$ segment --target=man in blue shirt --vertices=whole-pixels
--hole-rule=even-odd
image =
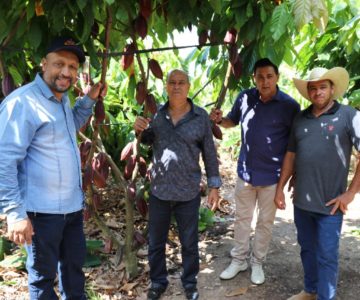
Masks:
[[[223,119],[221,110],[213,110],[210,115],[211,119],[226,129],[241,124],[242,143],[237,168],[238,178],[235,190],[236,209],[234,231],[235,247],[231,250],[232,262],[220,275],[220,279],[231,279],[238,273],[247,269],[248,265],[246,259],[249,253],[249,239],[251,231],[251,224],[255,208],[258,207],[257,221],[251,254],[251,281],[255,284],[262,284],[265,280],[262,264],[266,256],[271,238],[271,233],[276,211],[276,207],[273,202],[276,187],[280,174],[281,164],[285,153],[292,121],[301,108],[297,102],[278,88],[277,83],[279,78],[278,67],[265,57],[254,64],[254,80],[256,88],[249,89],[240,93],[227,117]]]
[[[80,158],[76,138],[76,132],[86,121],[91,114],[93,105],[100,95],[104,96],[107,90],[99,83],[93,86],[87,96],[78,100],[72,110],[67,92],[76,81],[78,68],[85,60],[84,50],[70,38],[56,38],[47,50],[46,57],[42,59],[42,72],[37,75],[34,81],[16,90],[5,98],[0,107],[0,210],[7,214],[8,237],[17,244],[24,244],[28,254],[27,264],[30,299],[58,299],[53,287],[57,271],[59,275],[59,287],[62,297],[68,299],[86,299],[84,291],[84,276],[82,269],[85,256],[85,240],[83,229],[82,211],[84,199],[82,190]]]

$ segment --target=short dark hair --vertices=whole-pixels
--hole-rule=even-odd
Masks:
[[[260,68],[269,66],[273,67],[276,74],[278,75],[279,73],[278,68],[270,59],[266,58],[262,58],[255,62],[253,70],[253,74],[255,74],[257,69]]]

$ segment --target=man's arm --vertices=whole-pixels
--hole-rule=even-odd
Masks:
[[[274,200],[276,206],[280,209],[285,209],[286,207],[284,191],[283,191],[286,184],[290,177],[293,175],[294,171],[295,157],[295,153],[293,152],[287,151],[284,158],[283,162],[279,181],[277,185],[276,192]]]
[[[224,128],[229,128],[237,126],[235,125],[231,119],[226,117],[222,117],[222,111],[218,109],[212,109],[211,113],[210,114],[210,120],[211,120],[217,124]]]
[[[75,104],[72,110],[73,112],[74,121],[76,129],[77,130],[79,130],[86,122],[92,113],[92,109],[94,105],[100,96],[104,98],[107,92],[107,85],[104,86],[100,83],[96,83],[98,84],[93,85],[90,90],[89,93],[82,98],[78,99]]]
[[[336,210],[339,209],[345,214],[347,210],[348,205],[352,202],[356,194],[356,193],[360,192],[360,160],[358,160],[358,163],[356,169],[355,174],[346,192],[335,198],[326,203],[326,206],[334,205],[330,213],[331,215],[335,214]]]
[[[8,99],[6,103],[3,103],[0,109],[0,124],[2,124],[0,131],[0,204],[1,211],[7,215],[8,231],[8,237],[16,243],[22,244],[25,242],[30,244],[33,233],[31,222],[27,219],[26,209],[20,194],[20,189],[18,179],[18,166],[23,160],[27,154],[27,150],[36,132],[37,128],[36,123],[28,106],[26,101],[22,101],[20,96],[13,99]]]

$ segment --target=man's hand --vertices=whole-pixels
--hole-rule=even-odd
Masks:
[[[217,123],[221,122],[222,118],[222,111],[218,109],[213,108],[211,111],[210,116],[209,114],[210,120],[211,120],[216,123]]]
[[[28,245],[32,243],[32,236],[34,233],[32,225],[30,220],[28,218],[23,220],[22,220],[15,223],[12,223],[8,225],[8,238],[12,241],[17,244],[24,244],[24,243],[28,244]]]
[[[148,128],[150,121],[150,119],[139,116],[138,116],[135,121],[133,128],[134,128],[137,134],[141,133],[143,131]]]
[[[106,96],[107,92],[107,84],[103,84],[99,82],[95,84],[91,87],[91,88],[87,95],[93,100],[96,101],[98,100],[100,96],[103,98]]]
[[[274,200],[275,204],[278,209],[284,210],[286,208],[285,195],[283,191],[276,191],[275,197]]]
[[[210,188],[208,196],[208,203],[211,208],[212,211],[214,211],[218,208],[219,198],[219,190],[215,188]]]
[[[334,215],[337,209],[341,209],[339,210],[344,214],[346,213],[348,204],[350,204],[353,200],[356,194],[350,191],[348,191],[331,200],[326,203],[326,206],[334,205],[330,213],[332,215]]]

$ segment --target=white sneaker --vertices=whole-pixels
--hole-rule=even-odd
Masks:
[[[254,264],[253,266],[252,264],[251,281],[252,283],[258,285],[263,284],[265,280],[265,276],[262,267],[262,265],[258,264]]]
[[[234,278],[238,273],[243,271],[247,270],[248,266],[247,262],[246,261],[240,262],[232,261],[230,265],[219,275],[220,279],[224,279],[225,280]]]

